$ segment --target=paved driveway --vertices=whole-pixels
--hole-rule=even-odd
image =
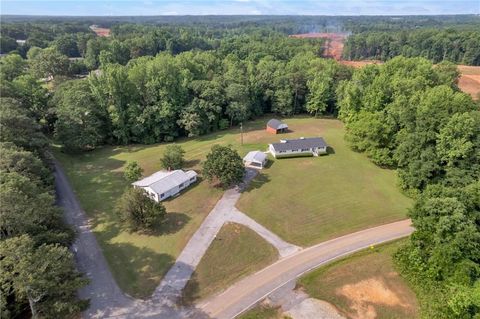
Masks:
[[[55,163],[55,182],[58,204],[64,208],[66,221],[75,227],[77,235],[73,248],[78,267],[90,280],[90,284],[79,291],[80,298],[90,299],[90,308],[82,314],[84,318],[149,318],[156,319],[166,318],[170,319],[183,318],[232,318],[253,305],[284,284],[294,281],[298,276],[333,259],[375,244],[409,235],[412,231],[409,220],[376,227],[334,239],[300,251],[298,247],[290,245],[236,209],[234,205],[240,194],[241,188],[228,190],[192,238],[180,255],[174,267],[169,271],[150,300],[144,301],[134,299],[124,294],[115,282],[101,249],[91,231],[87,216],[81,208],[71,187],[59,164]],[[176,306],[175,299],[181,290],[221,226],[226,220],[242,223],[256,231],[278,249],[283,258],[275,263],[235,284],[224,292],[211,298],[194,309],[187,309]],[[247,182],[255,176],[251,170],[247,176]]]

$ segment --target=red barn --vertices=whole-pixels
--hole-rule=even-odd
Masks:
[[[276,119],[272,119],[267,122],[266,129],[267,132],[275,134],[282,133],[286,132],[288,129],[288,125]]]

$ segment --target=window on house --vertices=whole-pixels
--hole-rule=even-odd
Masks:
[[[163,192],[161,195],[160,193],[160,198],[163,198],[165,194]]]
[[[181,188],[184,187],[184,183],[182,183],[178,186]]]

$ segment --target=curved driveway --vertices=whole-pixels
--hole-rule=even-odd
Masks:
[[[73,248],[80,271],[84,272],[91,281],[89,285],[80,291],[80,297],[90,299],[90,308],[83,314],[83,318],[159,318],[233,318],[287,283],[291,282],[304,273],[334,259],[373,245],[409,235],[413,230],[409,220],[384,225],[343,236],[300,251],[283,258],[273,264],[233,285],[224,292],[209,299],[194,309],[186,309],[177,307],[169,300],[168,296],[157,296],[146,301],[136,300],[125,295],[117,285],[94,235],[91,231],[88,219],[81,208],[67,179],[59,164],[56,162],[55,180],[58,204],[64,208],[66,220],[77,229],[77,237]]]
[[[222,319],[233,318],[249,308],[282,286],[296,279],[304,273],[332,260],[373,245],[407,236],[413,231],[410,220],[405,220],[368,229],[333,239],[303,250],[284,258],[235,284],[224,292],[209,299],[197,306],[210,317]]]

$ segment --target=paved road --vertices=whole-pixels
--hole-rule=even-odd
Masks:
[[[198,306],[200,310],[204,312],[213,318],[226,319],[233,318],[284,285],[294,280],[306,272],[339,257],[368,247],[372,245],[407,236],[413,231],[409,219],[357,232],[328,241],[303,250],[284,258],[235,284],[224,292],[207,300]]]

